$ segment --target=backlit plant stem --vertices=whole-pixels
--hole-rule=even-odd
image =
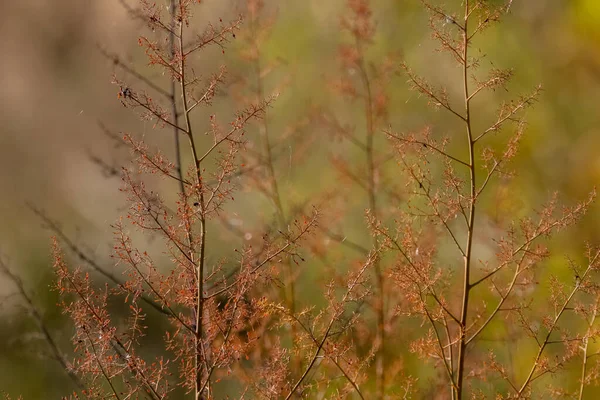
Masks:
[[[578,399],[582,400],[585,388],[587,369],[587,363],[589,356],[588,355],[589,343],[589,339],[592,334],[593,327],[597,316],[598,308],[600,300],[600,297],[597,297],[593,309],[591,318],[589,322],[588,329],[584,338],[583,337],[582,356],[582,366],[581,373],[579,394]]]
[[[269,190],[268,196],[275,206],[275,212],[279,231],[286,231],[287,218],[283,206],[279,185],[275,171],[273,152],[271,142],[268,116],[268,112],[265,108],[261,126],[261,135],[263,140],[264,150],[266,156],[265,165],[268,174]],[[258,15],[253,13],[253,17],[251,21],[251,26],[254,40],[253,41],[255,54],[256,92],[258,102],[262,101],[265,97],[263,75],[262,71],[260,45],[258,37],[259,35],[259,26]],[[295,315],[297,309],[296,304],[295,275],[291,261],[288,256],[285,260],[287,271],[286,288],[288,288],[288,292],[285,296],[287,305],[293,315]],[[291,328],[292,343],[296,343],[297,337],[296,326],[292,323]],[[294,369],[298,369],[300,360],[296,358],[299,361],[294,364]]]
[[[375,180],[374,147],[374,140],[375,132],[373,118],[373,99],[371,85],[363,60],[361,56],[358,66],[359,71],[365,92],[366,143],[365,149],[367,166],[367,187],[369,207],[372,218],[378,221],[378,214],[376,196]],[[385,389],[384,364],[385,349],[384,347],[385,339],[385,313],[384,306],[385,302],[384,283],[383,275],[380,262],[377,256],[374,261],[374,268],[377,287],[377,293],[375,297],[375,308],[377,319],[376,344],[378,344],[375,361],[376,375],[377,397],[383,400]],[[379,247],[377,235],[373,235],[372,245],[374,250]],[[357,38],[356,46],[360,55],[361,53],[360,42]]]
[[[198,259],[194,260],[195,255],[193,249],[190,247],[190,256],[195,265],[196,271],[196,293],[195,322],[195,349],[196,353],[195,362],[195,400],[203,399],[201,391],[204,387],[209,394],[211,389],[209,381],[204,386],[203,381],[204,371],[208,361],[203,355],[204,353],[203,335],[204,313],[204,302],[203,289],[206,234],[206,216],[205,203],[200,162],[194,139],[190,118],[190,112],[188,105],[185,76],[185,62],[183,32],[183,21],[179,21],[179,53],[181,58],[179,66],[179,76],[181,88],[182,106],[185,123],[185,129],[188,139],[194,165],[197,182],[196,183],[200,197],[199,201],[200,215],[199,213],[200,227],[200,246]]]
[[[463,30],[462,34],[463,38],[463,51],[462,55],[464,100],[465,109],[464,122],[467,136],[469,153],[470,190],[469,207],[469,214],[467,230],[467,239],[465,249],[463,279],[463,285],[462,300],[460,318],[460,331],[457,366],[456,385],[452,387],[457,399],[461,399],[462,395],[464,376],[465,353],[467,344],[466,337],[467,318],[469,301],[469,296],[471,288],[470,281],[471,263],[476,205],[476,170],[474,149],[475,143],[472,132],[470,106],[470,98],[468,80],[468,52],[469,38],[468,34],[469,6],[469,0],[465,0],[465,14]]]
[[[173,128],[174,132],[173,132],[175,143],[176,165],[176,169],[179,180],[179,188],[182,195],[185,189],[184,186],[184,178],[182,172],[182,165],[180,144],[179,129]],[[172,118],[174,122],[174,125],[178,125],[178,114],[176,98],[176,81],[172,78],[170,81],[170,89],[169,98],[172,104]],[[176,54],[175,33],[172,29],[169,35],[169,46],[171,53],[171,59],[174,63]],[[171,25],[173,28],[176,24],[176,0],[170,0]]]

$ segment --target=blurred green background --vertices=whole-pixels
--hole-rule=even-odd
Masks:
[[[137,36],[144,24],[131,20],[119,0],[26,0],[0,2],[0,130],[0,256],[21,277],[56,339],[68,350],[71,328],[56,306],[49,252],[50,233],[25,203],[44,210],[91,257],[110,269],[111,226],[124,209],[124,198],[118,193],[119,179],[108,176],[93,158],[118,166],[126,162],[128,154],[101,132],[100,123],[114,133],[133,132],[166,149],[172,145],[170,133],[154,131],[150,123],[140,123],[136,115],[123,107],[117,98],[118,87],[110,84],[111,76],[128,77],[98,50],[98,46],[118,55],[145,76],[165,85],[165,76],[147,66],[144,54],[137,46]],[[506,92],[499,91],[475,103],[477,125],[491,120],[500,100],[530,92],[539,83],[545,88],[537,104],[525,113],[529,124],[519,153],[512,165],[518,177],[506,188],[504,201],[514,204],[515,216],[520,216],[558,191],[563,202],[571,204],[584,198],[600,179],[600,2],[593,0],[514,1],[509,15],[475,42],[487,56],[484,60],[499,68],[514,68],[515,75]],[[353,125],[359,135],[363,125],[359,104],[341,99],[324,85],[339,74],[338,46],[349,38],[339,27],[345,4],[344,0],[267,1],[266,18],[275,18],[270,34],[260,48],[264,65],[273,65],[273,71],[264,77],[265,93],[281,92],[269,115],[271,135],[282,138],[276,163],[286,209],[318,199],[319,193],[336,189],[338,176],[328,161],[333,153],[362,164],[362,155],[352,153],[351,146],[331,139],[325,127],[303,122],[310,110],[317,106],[333,110],[345,124]],[[71,384],[56,362],[45,355],[49,353],[10,281],[0,275],[0,390],[29,399],[56,398],[69,390]],[[460,73],[445,54],[436,53],[427,28],[427,16],[418,0],[372,0],[377,32],[367,57],[375,65],[392,52],[436,85],[446,85],[451,96],[461,91]],[[396,131],[409,131],[431,126],[435,135],[452,135],[457,125],[447,113],[426,108],[426,101],[407,89],[406,77],[397,74],[387,86],[390,101],[387,122]],[[549,271],[561,275],[563,254],[580,254],[585,240],[597,242],[599,209],[595,205],[583,222],[555,239]],[[245,187],[227,211],[243,222],[241,232],[252,233],[267,220],[273,220],[273,209],[263,195]],[[249,27],[244,25],[239,41],[233,41],[223,55],[198,60],[203,70],[213,71],[223,62],[229,66],[232,84],[253,73],[254,67],[240,57]],[[370,246],[362,212],[368,205],[362,190],[349,189],[349,215],[341,227],[349,239]],[[194,21],[200,31],[205,20],[228,19],[245,10],[242,0],[206,0]],[[326,280],[318,260],[309,260],[297,290],[308,294],[319,289],[313,282]],[[231,232],[225,231],[214,239],[215,259],[222,248],[225,253]],[[229,116],[239,104],[225,99],[216,104],[217,111]],[[298,121],[300,139],[283,136],[292,121]],[[380,149],[387,145],[382,133],[376,142]],[[447,6],[458,6],[459,0],[451,0]],[[195,123],[207,124],[201,115]],[[250,140],[258,135],[250,130]]]

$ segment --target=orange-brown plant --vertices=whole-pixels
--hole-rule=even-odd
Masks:
[[[539,96],[541,89],[502,104],[491,122],[479,99],[484,93],[506,88],[513,71],[490,68],[482,73],[483,56],[474,50],[476,38],[509,11],[512,1],[499,5],[486,1],[467,0],[462,2],[462,10],[456,12],[428,2],[423,3],[430,16],[429,23],[433,38],[458,67],[451,70],[461,82],[461,96],[449,87],[438,87],[416,73],[406,64],[401,65],[411,88],[427,99],[429,105],[447,112],[456,119],[463,132],[453,131],[441,138],[430,127],[415,133],[398,133],[389,128],[386,133],[396,148],[400,167],[405,173],[408,201],[401,206],[393,228],[376,218],[371,219],[372,230],[387,251],[398,255],[390,274],[401,296],[396,310],[399,315],[420,319],[426,327],[411,344],[411,350],[421,358],[432,359],[445,376],[452,400],[472,397],[531,398],[535,380],[548,373],[554,373],[576,354],[582,337],[558,328],[566,310],[574,310],[574,297],[588,287],[580,281],[568,285],[555,283],[550,301],[554,308],[539,323],[531,305],[539,291],[540,268],[550,254],[544,244],[547,238],[577,221],[586,211],[595,197],[595,193],[578,205],[559,209],[554,198],[532,218],[488,220],[485,215],[485,198],[495,181],[505,184],[512,175],[506,164],[516,155],[526,126],[522,114]],[[539,348],[526,375],[521,376],[514,370],[515,366],[503,364],[497,357],[516,338],[530,337]],[[501,338],[499,347],[477,346],[483,332],[499,320],[506,321],[512,334]],[[598,266],[596,250],[588,249],[588,268],[577,272],[588,284],[592,273]],[[495,249],[494,257],[480,257],[476,250],[477,245]],[[487,143],[493,135],[496,142],[509,132],[502,151]],[[550,344],[564,352],[551,361],[547,353]],[[449,244],[455,252],[441,254],[438,249]],[[486,381],[492,382],[492,393],[484,390]],[[586,376],[585,361],[582,384]]]
[[[222,68],[205,80],[197,76],[192,62],[198,52],[217,46],[221,48],[234,37],[241,24],[241,17],[229,23],[211,24],[200,34],[192,35],[191,27],[193,1],[180,0],[172,3],[171,16],[164,16],[156,4],[144,0],[136,17],[145,19],[152,32],[139,38],[139,45],[144,48],[150,64],[163,70],[176,85],[171,87],[172,113],[149,93],[115,79],[123,106],[139,111],[141,119],[153,121],[157,133],[169,127],[176,133],[177,163],[172,162],[161,152],[127,133],[122,140],[130,147],[134,160],[133,167],[122,170],[123,190],[130,205],[126,216],[114,225],[114,260],[123,268],[127,281],[114,288],[96,288],[87,273],[79,269],[72,270],[67,267],[58,244],[54,246],[55,271],[58,277],[56,287],[62,298],[62,307],[75,323],[74,345],[78,356],[73,365],[74,372],[81,376],[86,387],[82,394],[90,398],[114,397],[120,399],[134,397],[165,398],[177,387],[183,388],[197,399],[213,397],[213,384],[241,366],[259,337],[253,330],[268,315],[265,299],[253,296],[254,291],[273,281],[273,271],[283,258],[298,263],[297,243],[317,224],[317,212],[292,222],[285,233],[281,232],[272,237],[265,235],[260,250],[249,247],[237,250],[235,260],[208,263],[209,222],[221,212],[225,203],[233,199],[235,184],[233,179],[241,166],[237,156],[244,150],[246,126],[250,121],[263,117],[272,99],[261,100],[236,114],[229,123],[225,124],[213,113],[204,125],[191,118],[202,106],[210,107],[224,82],[226,70]],[[160,308],[173,327],[165,333],[165,352],[171,356],[158,356],[150,361],[139,351],[141,338],[147,333],[146,314],[140,302],[144,297]],[[130,232],[132,228],[162,238],[171,266],[165,270],[150,253],[135,246]],[[177,183],[179,193],[175,201],[167,201],[160,192],[148,189],[151,174]],[[110,298],[121,295],[129,306],[129,317],[124,321],[113,318],[109,310]],[[180,154],[180,136],[187,143],[189,166],[185,169]],[[199,135],[198,131],[207,134],[208,140]]]
[[[391,178],[385,174],[384,164],[393,158],[389,150],[382,151],[377,147],[378,138],[384,138],[380,133],[388,123],[389,101],[388,85],[397,63],[395,55],[388,55],[382,60],[369,60],[366,54],[374,39],[376,23],[373,19],[370,1],[362,0],[351,0],[347,2],[348,13],[341,20],[342,28],[350,34],[350,44],[343,44],[339,50],[342,69],[341,78],[334,84],[334,88],[351,99],[361,102],[364,116],[364,127],[355,132],[344,129],[337,130],[364,155],[364,163],[357,171],[353,171],[352,163],[338,157],[334,159],[334,163],[343,175],[350,176],[352,181],[360,186],[366,193],[368,216],[376,220],[385,218],[382,211],[388,197],[394,198],[395,193]],[[378,254],[373,263],[373,271],[375,286],[372,303],[376,319],[376,326],[373,344],[376,390],[376,396],[380,399],[384,398],[386,389],[386,371],[392,367],[393,362],[386,363],[386,334],[390,318],[385,266]],[[378,235],[372,235],[371,248],[379,251],[380,245]]]
[[[389,86],[396,64],[393,57],[369,62],[367,52],[377,32],[369,0],[349,0],[342,25],[351,41],[339,50],[343,73],[333,86],[358,103],[365,122],[353,132],[332,113],[318,112],[318,120],[357,149],[362,161],[334,157],[333,166],[363,191],[370,240],[365,244],[317,224],[321,214],[316,209],[304,217],[285,202],[274,147],[285,135],[276,135],[266,115],[273,99],[266,94],[264,78],[272,66],[263,64],[261,49],[272,25],[262,0],[242,1],[251,29],[241,36],[242,17],[208,26],[200,33],[193,33],[195,0],[170,0],[169,16],[156,4],[142,0],[140,10],[130,10],[132,17],[145,21],[151,30],[138,38],[150,64],[168,76],[169,89],[137,75],[147,91],[115,77],[120,102],[153,123],[155,135],[171,132],[175,143],[175,161],[136,134],[124,134],[122,140],[131,151],[133,166],[120,171],[129,211],[114,226],[114,260],[125,276],[124,282],[96,267],[116,285],[97,287],[86,270],[69,268],[57,240],[54,245],[56,289],[61,295],[61,306],[74,322],[73,342],[77,356],[73,363],[61,362],[84,389],[72,397],[172,399],[184,392],[197,400],[219,397],[218,382],[231,383],[238,398],[408,398],[417,390],[422,397],[462,398],[528,398],[549,394],[583,397],[587,387],[598,380],[599,369],[591,343],[598,337],[597,316],[599,294],[596,282],[600,252],[589,245],[584,268],[574,261],[567,263],[573,282],[543,276],[541,267],[550,254],[547,245],[552,235],[576,222],[587,210],[595,195],[572,207],[559,207],[555,196],[534,217],[489,219],[486,215],[486,198],[513,176],[507,165],[516,155],[526,127],[522,112],[536,101],[542,89],[502,104],[492,120],[479,99],[498,88],[506,88],[513,71],[483,67],[482,55],[473,51],[477,37],[509,11],[512,1],[499,6],[484,0],[464,0],[458,13],[424,1],[433,37],[458,68],[452,69],[460,88],[436,86],[404,64],[400,68],[413,90],[457,121],[443,137],[433,127],[404,134],[389,127]],[[250,245],[224,251],[215,245],[215,225],[223,222],[240,180],[268,197],[275,217]],[[310,236],[314,258],[327,259],[319,242],[326,238],[359,250],[337,275],[325,277],[324,300],[320,306],[300,297],[296,288],[302,254],[299,245]],[[203,56],[216,58],[237,35],[245,44],[243,58],[254,65],[254,74],[243,83],[251,89],[251,99],[227,124],[217,105],[228,78],[225,66],[207,74]],[[433,378],[433,390],[418,384],[420,370],[406,370],[406,347],[419,358],[430,360],[444,378]],[[572,367],[580,355],[578,388],[536,385],[543,377]],[[152,308],[168,321],[161,350],[149,349],[145,337],[153,327],[146,315]],[[505,358],[506,348],[528,340],[536,348],[524,373]],[[138,244],[136,232],[163,240],[165,257]],[[484,333],[501,324],[505,329],[492,347],[483,343]],[[260,125],[256,141],[263,146],[248,149],[249,125]],[[336,204],[348,202],[341,190],[334,196],[329,192],[321,196]],[[127,304],[125,319],[118,314],[116,298]],[[550,282],[550,295],[544,293],[540,280]],[[493,249],[493,255],[479,254],[479,248]],[[347,216],[336,209],[338,221]],[[405,184],[405,190],[397,190],[398,181]],[[388,166],[396,158],[398,169]]]

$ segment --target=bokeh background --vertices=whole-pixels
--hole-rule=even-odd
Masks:
[[[115,54],[144,76],[166,86],[166,78],[158,71],[149,68],[142,50],[137,45],[137,35],[145,29],[142,23],[132,19],[121,1],[26,0],[0,2],[0,256],[21,279],[57,341],[68,351],[72,328],[56,306],[49,246],[51,233],[28,204],[60,223],[60,227],[87,254],[110,270],[111,225],[123,210],[125,200],[118,191],[121,182],[106,166],[119,166],[127,162],[128,154],[106,135],[105,129],[113,133],[131,132],[146,137],[150,143],[169,148],[172,136],[142,122],[116,98],[119,88],[111,84],[113,74],[137,82],[100,52],[100,48]],[[476,45],[496,67],[516,70],[507,93],[500,91],[475,104],[482,122],[492,117],[499,100],[529,92],[539,83],[545,88],[536,106],[527,110],[528,128],[519,153],[512,166],[518,177],[505,189],[505,200],[514,203],[515,217],[542,203],[555,190],[567,205],[584,198],[600,179],[600,3],[595,0],[515,0],[504,22],[486,32]],[[324,191],[335,189],[338,177],[329,162],[331,154],[360,159],[348,146],[330,138],[326,128],[306,122],[308,113],[317,106],[332,109],[344,123],[361,128],[360,105],[342,100],[325,85],[339,74],[338,46],[349,40],[339,27],[345,4],[342,0],[267,1],[266,16],[274,25],[261,47],[264,63],[274,68],[264,79],[265,93],[281,93],[270,113],[271,135],[282,135],[277,162],[286,208],[308,203]],[[56,398],[70,389],[70,381],[55,361],[47,357],[46,345],[11,282],[0,275],[0,390],[29,399]],[[460,74],[447,56],[436,52],[428,30],[426,14],[418,0],[372,0],[377,32],[367,57],[375,64],[391,53],[434,83],[447,85],[450,94],[460,93]],[[405,75],[393,75],[387,88],[390,99],[387,121],[396,131],[411,131],[430,125],[435,133],[452,136],[456,123],[445,113],[427,108],[425,100],[409,90]],[[254,227],[274,217],[268,201],[259,193],[246,187],[229,212],[234,224],[243,235],[232,239],[233,230],[225,230],[214,244],[217,253],[229,240],[251,240]],[[586,240],[598,242],[598,206],[594,206],[584,221],[557,238],[549,268],[559,275],[564,254],[580,254]],[[225,62],[231,71],[232,89],[255,68],[243,59],[245,25],[238,41],[233,41],[225,51],[198,61],[201,70],[212,71]],[[357,188],[350,194],[352,214],[342,227],[345,236],[369,246],[362,210],[367,206],[366,196]],[[200,28],[206,20],[229,19],[245,9],[242,1],[206,0],[194,21]],[[319,260],[309,260],[298,290],[312,293],[322,278]],[[216,104],[217,111],[230,115],[239,104],[225,99]],[[285,136],[292,124],[298,133]],[[377,140],[381,148],[387,143],[383,137]]]

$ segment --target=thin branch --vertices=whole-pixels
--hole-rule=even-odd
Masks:
[[[333,307],[332,315],[324,334],[304,372],[284,399],[288,400],[292,397],[302,383],[307,377],[312,368],[316,362],[321,351],[327,340],[330,336],[330,332],[334,324],[339,317],[340,311],[337,310],[338,307]],[[348,298],[358,284],[370,264],[374,261],[373,258],[378,256],[372,254],[360,270],[347,285],[348,289],[342,298],[339,302],[340,305],[344,305]]]
[[[581,288],[581,283],[585,281],[587,277],[596,266],[595,264],[600,255],[600,250],[597,250],[595,256],[589,260],[587,268],[581,276],[581,281],[576,283],[551,323],[547,333],[538,350],[536,357],[535,357],[530,370],[520,389],[515,396],[520,399],[524,392],[532,380],[534,373],[537,371],[541,357],[545,348],[548,344],[549,340],[557,325],[559,320],[575,295]],[[542,371],[543,374],[546,371]]]
[[[56,268],[64,272],[64,278],[66,279],[79,300],[83,302],[90,315],[99,325],[103,331],[108,327],[107,322],[97,311],[91,303],[89,297],[75,281],[73,276],[69,272],[62,259],[56,238],[54,239],[55,267]],[[139,379],[146,388],[147,394],[151,395],[154,399],[161,399],[161,397],[147,379],[143,371],[139,367],[135,361],[135,357],[131,357],[135,362],[127,364],[133,376],[137,381]],[[110,341],[117,344],[127,355],[131,356],[125,345],[113,334]],[[84,325],[83,329],[93,347],[93,342],[87,330]]]
[[[474,140],[475,143],[491,132],[496,131],[508,120],[533,102],[539,95],[541,91],[541,86],[538,86],[532,94],[528,96],[523,98],[518,104],[512,107],[507,113],[503,115],[501,114],[496,122],[484,131],[478,136]]]
[[[171,94],[156,84],[150,79],[144,76],[131,67],[121,60],[121,58],[115,53],[111,53],[97,44],[96,46],[98,50],[103,56],[111,61],[116,66],[122,69],[161,95],[167,98],[171,98]]]
[[[520,267],[524,260],[527,254],[528,249],[532,242],[528,242],[527,246],[523,250],[523,254],[517,265],[512,279],[504,293],[502,293],[498,288],[497,290],[500,295],[500,300],[495,308],[482,325],[466,340],[466,344],[468,344],[472,341],[485,329],[500,310],[511,293],[517,281],[518,277],[522,271]],[[471,287],[475,287],[472,284]]]
[[[588,329],[585,335],[583,340],[582,357],[582,363],[579,394],[578,400],[582,400],[585,388],[587,369],[588,353],[588,349],[589,341],[595,322],[597,316],[600,299],[600,296],[597,296],[592,312],[592,316],[590,321],[588,323]]]
[[[92,352],[102,375],[105,379],[109,385],[114,396],[117,400],[121,400],[120,396],[119,396],[118,392],[112,382],[111,377],[109,377],[107,372],[100,359],[95,348],[93,340],[91,338],[87,329],[83,328],[83,329],[87,336],[92,349]]]
[[[333,357],[329,354],[326,354],[326,357],[336,365],[336,366],[344,376],[349,383],[351,384],[355,391],[361,399],[365,399],[357,383],[348,374],[340,364],[337,357]],[[281,309],[281,311],[285,313],[285,315],[294,320],[305,332],[315,345],[319,346],[319,342],[309,327],[308,327],[295,315],[291,313],[286,310]]]
[[[427,307],[423,307],[427,318],[434,332],[436,337],[436,341],[438,345],[440,352],[439,356],[443,363],[446,372],[453,388],[452,393],[454,393],[457,389],[456,385],[454,381],[454,374],[452,368],[452,355],[450,358],[450,364],[448,361],[445,354],[445,347],[442,343],[442,340],[436,327],[434,319]],[[449,334],[447,323],[443,323],[446,329],[447,334]],[[452,339],[448,336],[448,342]],[[452,346],[450,346],[450,352],[452,352]]]
[[[86,255],[63,231],[56,222],[51,219],[42,211],[27,201],[26,206],[42,220],[54,234],[60,238],[61,243],[65,244],[78,258],[89,266],[95,271],[99,273],[121,288],[125,288],[124,284],[116,277],[107,271],[91,258]],[[164,309],[146,296],[142,294],[141,298],[144,302],[159,312],[165,314],[169,314]]]
[[[271,100],[266,100],[261,105],[252,107],[250,111],[246,113],[238,119],[231,130],[219,139],[215,138],[215,142],[213,144],[202,156],[197,158],[197,163],[198,165],[204,161],[220,144],[229,139],[234,133],[238,132],[242,129],[243,125],[247,123],[251,119],[260,117],[263,112],[264,108],[270,104]],[[189,113],[185,113],[186,115]]]
[[[422,282],[427,282],[426,277],[421,274],[421,272],[413,262],[406,252],[398,242],[398,241],[393,238],[384,230],[375,227],[375,231],[385,236],[394,246],[402,255],[406,261],[412,268]],[[431,296],[435,300],[439,307],[443,309],[451,319],[458,323],[460,322],[458,318],[445,306],[431,285],[426,284],[426,288]]]
[[[87,388],[74,372],[69,362],[50,333],[40,313],[37,308],[33,303],[33,301],[25,289],[21,278],[11,271],[0,256],[0,271],[10,278],[17,288],[20,295],[26,303],[28,311],[31,314],[44,338],[51,350],[55,358],[61,365],[70,378],[80,390],[84,390]]]
[[[400,136],[395,135],[388,131],[385,131],[385,134],[394,139],[401,141],[405,143],[417,144],[427,148],[429,148],[450,159],[451,160],[456,162],[464,166],[469,167],[469,164],[455,157],[436,147],[429,143],[424,142],[419,140],[412,140],[406,139]]]
[[[437,206],[436,201],[431,197],[430,193],[429,188],[425,188],[424,182],[417,176],[412,168],[410,168],[403,156],[401,159],[402,161],[414,180],[419,184],[419,187],[423,189],[424,195],[427,198],[436,218],[440,221],[452,239],[455,245],[464,258],[466,254],[459,242],[458,239],[449,225],[447,221],[442,215],[440,211]]]
[[[418,78],[417,78],[407,66],[403,66],[405,70],[409,77],[410,82],[413,84],[414,89],[423,94],[429,97],[434,101],[436,106],[440,106],[444,108],[456,116],[463,121],[466,122],[466,117],[462,115],[456,111],[448,104],[447,100],[443,99],[438,95],[434,93],[434,91]]]
[[[295,245],[297,241],[301,238],[308,232],[310,228],[316,224],[318,213],[315,212],[312,219],[306,224],[305,228],[298,233],[295,237],[288,239],[287,243],[269,255],[262,261],[255,266],[250,272],[252,274],[256,273],[260,269],[271,261],[279,255],[283,253],[289,248]],[[222,288],[204,297],[205,300],[212,298],[230,290],[242,281],[242,278],[237,278],[235,281],[228,285],[226,285]]]
[[[181,132],[187,135],[189,135],[187,130],[170,121],[162,115],[154,108],[148,104],[142,101],[136,96],[130,94],[128,98],[132,100],[136,104],[147,110],[149,112],[160,121]]]
[[[569,212],[564,214],[561,218],[551,223],[546,225],[542,228],[543,219],[540,219],[537,227],[533,234],[523,243],[513,251],[511,257],[510,257],[500,265],[470,285],[472,288],[480,284],[494,275],[508,265],[513,257],[521,251],[527,251],[530,244],[539,238],[548,234],[555,228],[562,226],[569,220],[581,212],[590,205],[594,198],[594,193],[588,198],[588,200],[582,203]]]

